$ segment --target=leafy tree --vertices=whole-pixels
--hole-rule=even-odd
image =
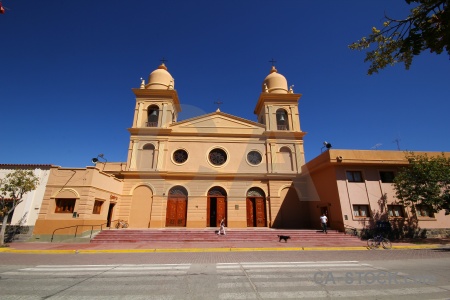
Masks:
[[[404,205],[424,204],[432,208],[434,212],[444,209],[448,211],[450,208],[450,157],[445,157],[444,152],[439,156],[428,157],[427,155],[416,155],[412,152],[405,154],[410,165],[400,171],[394,179],[394,185],[396,192],[396,196]]]
[[[409,4],[418,4],[411,10],[411,14],[406,18],[402,20],[391,19],[386,15],[382,30],[372,27],[372,32],[368,37],[364,37],[350,45],[349,48],[353,50],[364,50],[368,48],[373,44],[376,44],[376,48],[366,54],[365,62],[371,62],[368,72],[369,76],[375,73],[389,65],[393,65],[400,62],[404,63],[406,69],[408,70],[412,62],[414,55],[418,55],[423,51],[428,49],[433,53],[440,54],[445,50],[450,56],[450,13],[449,4],[450,0],[404,0]]]
[[[36,189],[39,183],[39,179],[34,175],[33,171],[27,170],[15,170],[15,171],[6,175],[4,179],[0,179],[0,218],[4,218],[3,219],[2,225],[0,233],[0,246],[4,246],[4,241],[7,222],[8,217],[10,213],[14,210],[17,205],[23,201],[23,196],[28,192],[32,191]]]

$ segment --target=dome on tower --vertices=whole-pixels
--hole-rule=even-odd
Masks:
[[[146,89],[162,89],[166,90],[170,89],[174,89],[174,79],[171,75],[167,70],[167,68],[163,62],[160,66],[149,75],[148,82],[145,86]]]
[[[282,75],[278,73],[276,68],[273,65],[269,75],[264,79],[262,90],[263,92],[272,93],[287,94],[288,92],[288,87],[286,78]]]

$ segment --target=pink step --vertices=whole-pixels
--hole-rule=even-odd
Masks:
[[[228,229],[226,236],[217,236],[215,229],[196,230],[190,229],[149,229],[145,230],[121,229],[117,230],[113,229],[111,230],[104,230],[97,234],[91,241],[93,243],[129,243],[158,241],[163,242],[211,242],[234,241],[278,241],[278,235],[287,235],[291,237],[290,241],[315,242],[331,242],[359,241],[359,238],[335,231],[330,231],[326,234],[316,230],[285,230],[263,229]]]

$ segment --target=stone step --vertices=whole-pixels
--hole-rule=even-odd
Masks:
[[[93,243],[125,243],[161,241],[164,242],[211,242],[234,241],[278,241],[278,235],[287,235],[291,237],[290,241],[353,241],[358,240],[356,237],[335,231],[330,231],[326,234],[316,230],[284,230],[262,229],[257,230],[249,229],[235,229],[227,230],[227,235],[216,235],[217,229],[198,230],[186,229],[187,230],[159,229],[138,230],[130,229],[120,229],[118,230],[105,230],[97,234],[91,241]]]

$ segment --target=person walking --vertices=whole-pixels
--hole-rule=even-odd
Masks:
[[[220,229],[219,227],[218,235],[222,235],[220,234],[226,235],[225,226],[225,218],[223,218],[220,223]]]
[[[320,218],[320,220],[322,228],[322,232],[325,232],[327,235],[327,223],[328,219],[325,213],[323,213],[323,214]]]

